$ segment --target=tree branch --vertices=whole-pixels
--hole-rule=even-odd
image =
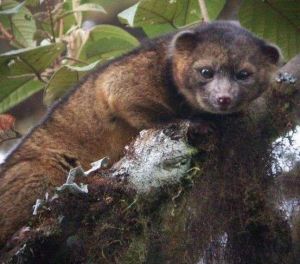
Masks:
[[[0,31],[6,39],[10,41],[11,40],[14,38],[13,35],[8,32],[4,27],[0,21]]]
[[[209,22],[210,20],[208,13],[208,11],[206,5],[205,0],[197,0],[199,1],[199,5],[201,13],[203,17],[204,22]]]
[[[55,43],[56,41],[54,27],[54,23],[52,14],[51,7],[49,1],[50,0],[46,0],[46,6],[50,21],[50,26],[52,34],[52,38],[51,42]]]
[[[6,40],[15,42],[18,46],[23,47],[24,47],[24,45],[17,41],[14,35],[13,34],[13,27],[11,21],[11,19],[9,19],[11,26],[12,34],[7,31],[4,27],[0,21],[0,31],[3,35],[1,37]]]

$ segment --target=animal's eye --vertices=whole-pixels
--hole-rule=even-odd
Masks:
[[[205,67],[206,68],[202,68],[201,67],[200,72],[203,78],[204,77],[205,79],[209,79],[213,78],[214,74],[214,72],[211,68]]]
[[[237,74],[236,72],[235,78],[238,80],[245,80],[249,78],[251,74],[251,73],[246,70],[243,70],[239,71]]]

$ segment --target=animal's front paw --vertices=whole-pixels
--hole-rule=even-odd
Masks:
[[[198,119],[194,120],[188,121],[188,130],[187,134],[188,140],[189,143],[194,146],[198,146],[202,145],[205,140],[206,142],[208,138],[215,133],[216,130],[214,125],[211,123],[204,120]]]
[[[176,140],[181,138],[183,137],[187,138],[188,143],[194,146],[198,146],[204,142],[202,141],[208,141],[204,139],[206,139],[215,133],[216,130],[214,125],[213,124],[202,119],[196,118],[198,119],[184,120],[177,120],[168,124],[167,126],[163,127],[163,131],[165,135],[169,136],[172,140]]]

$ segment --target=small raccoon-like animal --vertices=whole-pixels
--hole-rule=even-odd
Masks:
[[[117,161],[122,155],[124,147],[142,130],[180,119],[188,119],[194,116],[199,116],[203,113],[226,114],[240,111],[265,91],[270,84],[270,78],[277,66],[280,56],[277,48],[256,37],[246,30],[229,22],[217,22],[201,25],[191,29],[170,34],[141,45],[138,49],[99,68],[85,77],[70,93],[52,107],[47,116],[38,126],[34,128],[10,154],[0,170],[0,246],[30,218],[32,206],[38,197],[43,197],[45,192],[63,183],[69,170],[80,164],[87,168],[91,162],[106,156],[110,157],[112,162]]]

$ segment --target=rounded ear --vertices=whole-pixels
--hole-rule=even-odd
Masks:
[[[186,30],[176,34],[173,38],[171,42],[169,50],[171,55],[175,52],[177,51],[182,52],[186,51],[190,51],[194,49],[197,43],[196,33],[191,30]]]
[[[276,64],[276,65],[280,63],[282,56],[280,49],[276,45],[272,44],[267,44],[262,47],[263,54],[264,54],[268,57],[271,62],[271,63]]]

